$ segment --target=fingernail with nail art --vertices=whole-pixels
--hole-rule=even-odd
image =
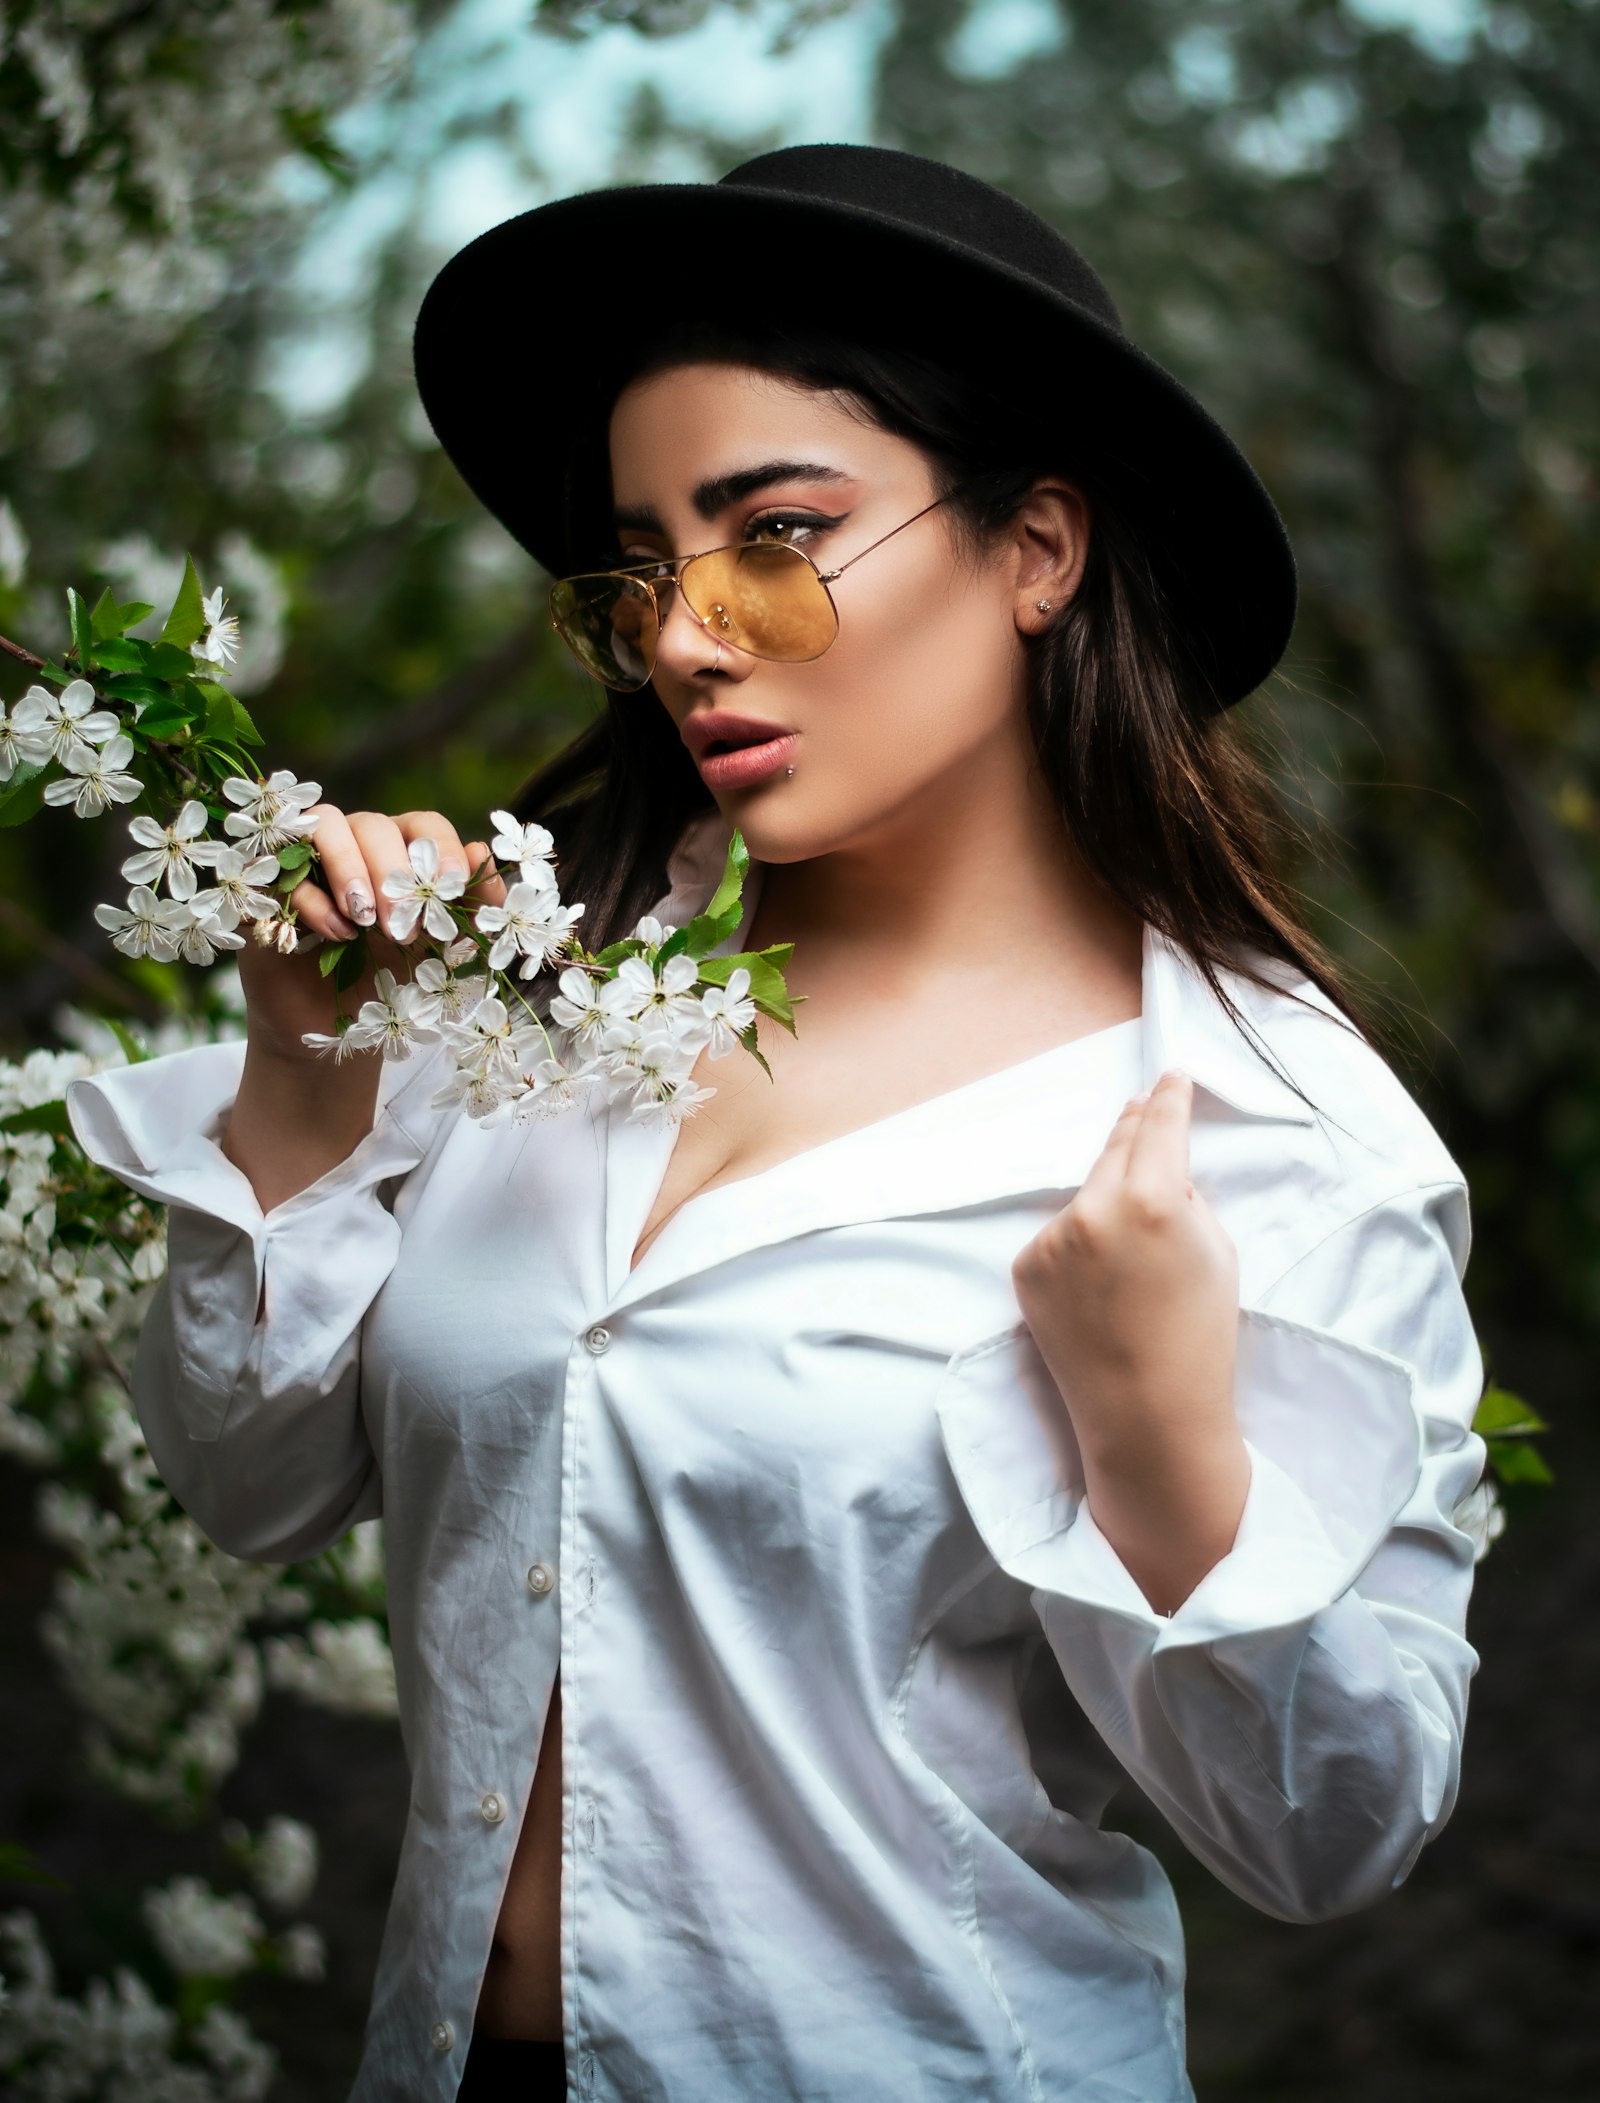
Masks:
[[[354,883],[348,889],[346,895],[346,907],[349,918],[359,926],[370,926],[376,918],[375,906],[371,897],[364,887]]]

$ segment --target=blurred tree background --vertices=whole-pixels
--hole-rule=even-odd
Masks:
[[[1303,570],[1302,616],[1281,674],[1244,706],[1309,834],[1295,873],[1319,934],[1412,1016],[1407,1079],[1470,1178],[1475,1234],[1467,1287],[1491,1372],[1552,1420],[1553,1489],[1506,1496],[1511,1524],[1482,1570],[1469,1631],[1480,1650],[1458,1812],[1400,1892],[1373,1913],[1306,1929],[1268,1921],[1213,1883],[1130,1790],[1124,1816],[1171,1868],[1190,1928],[1192,2076],[1201,2099],[1588,2098],[1600,2079],[1600,2043],[1584,2009],[1600,1916],[1592,1819],[1597,1549],[1579,1510],[1596,1455],[1591,1372],[1600,1335],[1600,680],[1595,343],[1600,337],[1600,9],[1590,0],[1115,0],[878,0],[876,5],[480,0],[243,6],[21,3],[0,30],[0,633],[45,654],[65,646],[64,586],[169,601],[187,548],[244,615],[246,692],[271,754],[348,807],[439,807],[468,827],[586,718],[590,697],[558,656],[532,566],[468,498],[434,444],[409,387],[409,323],[432,270],[469,234],[531,203],[603,182],[713,177],[754,151],[798,139],[859,138],[934,154],[1012,190],[1078,242],[1113,288],[1131,334],[1187,381],[1243,443],[1286,514]],[[348,2087],[405,1796],[397,1745],[384,1724],[294,1710],[271,1697],[223,1797],[238,1818],[287,1807],[322,1831],[326,1984],[254,1983],[251,2015],[282,2059],[277,2098],[337,2099]],[[59,1552],[33,1529],[34,1474],[1,1462],[9,1734],[0,1829],[74,1886],[32,1897],[69,1981],[121,1962],[132,1892],[192,1858],[72,1764],[76,1716],[32,1634]],[[90,916],[117,888],[123,833],[54,811],[0,837],[0,1050],[15,1060],[57,1035],[64,1000],[151,1027],[192,1000],[193,971],[119,959]],[[584,287],[526,287],[483,327],[555,328]],[[1020,385],[1070,389],[1072,375],[1028,370]],[[523,444],[561,404],[530,401]],[[27,675],[0,662],[0,698],[15,699]]]

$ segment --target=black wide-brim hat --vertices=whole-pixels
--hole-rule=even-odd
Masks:
[[[1141,539],[1190,647],[1224,707],[1252,692],[1283,655],[1296,612],[1296,571],[1286,529],[1270,497],[1239,447],[1184,386],[1127,338],[1107,287],[1069,240],[1008,194],[951,166],[901,150],[818,143],[766,152],[710,183],[623,186],[578,194],[525,212],[477,237],[443,266],[424,298],[415,330],[415,371],[422,402],[443,447],[475,494],[552,576],[605,561],[606,429],[616,395],[662,328],[689,318],[739,324],[773,318],[840,328],[862,344],[908,343],[989,383],[1012,425],[1021,420],[1040,471],[1073,472],[1109,495]]]

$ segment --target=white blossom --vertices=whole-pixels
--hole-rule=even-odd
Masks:
[[[555,885],[554,873],[549,858],[554,850],[554,839],[548,829],[536,823],[522,824],[510,811],[498,809],[491,812],[491,818],[496,828],[490,850],[499,861],[519,863],[521,880],[540,888]]]
[[[656,1023],[672,1031],[679,1039],[704,1041],[710,1030],[707,1015],[693,990],[698,978],[698,966],[692,958],[681,954],[667,959],[657,972],[644,957],[626,957],[619,966],[615,977],[601,990],[601,1004],[612,1019]]]
[[[1493,1480],[1486,1473],[1456,1508],[1453,1516],[1455,1524],[1468,1534],[1474,1545],[1474,1561],[1479,1562],[1486,1556],[1492,1542],[1503,1533],[1506,1523],[1503,1501]]]
[[[510,886],[503,906],[485,905],[478,910],[474,922],[480,932],[494,936],[487,960],[491,969],[499,972],[520,955],[520,977],[532,978],[551,956],[562,953],[570,942],[572,925],[584,914],[584,905],[562,906],[555,886],[519,882]]]
[[[317,1621],[310,1626],[307,1640],[295,1636],[267,1638],[267,1679],[274,1688],[295,1693],[332,1712],[392,1719],[398,1707],[392,1655],[378,1623],[366,1615],[342,1622]]]
[[[416,982],[439,999],[441,1019],[455,1021],[467,1016],[490,991],[490,978],[481,968],[466,973],[462,968],[466,963],[479,963],[479,948],[470,935],[463,935],[445,949],[439,957],[426,957],[418,964],[415,975]]]
[[[170,825],[163,828],[151,817],[141,814],[129,819],[129,833],[146,851],[129,857],[121,866],[121,874],[132,883],[156,886],[164,876],[173,899],[193,899],[198,887],[197,866],[211,866],[228,850],[223,843],[202,839],[209,818],[205,805],[196,798],[187,799]]]
[[[12,712],[17,731],[35,742],[40,749],[27,756],[54,759],[64,765],[82,746],[103,746],[119,732],[119,717],[113,712],[95,708],[96,695],[89,681],[76,678],[56,696],[41,684],[30,685]]]
[[[50,738],[29,716],[22,716],[23,702],[18,702],[10,712],[0,700],[0,781],[10,780],[18,764],[42,764],[50,755]]]
[[[510,1108],[513,1120],[518,1123],[563,1113],[576,1106],[583,1094],[600,1083],[603,1077],[596,1065],[581,1063],[576,1057],[549,1055],[535,1063],[520,1093],[511,1099]]]
[[[632,1088],[632,1104],[628,1119],[654,1128],[671,1127],[717,1092],[695,1083],[685,1068],[685,1053],[680,1039],[667,1027],[652,1023],[617,1047]]]
[[[303,1032],[301,1042],[323,1058],[331,1054],[336,1065],[364,1049],[362,1041],[350,1042],[350,1032],[354,1024],[348,1021],[342,1030],[337,1029],[333,1032]]]
[[[253,856],[243,848],[222,846],[213,864],[213,887],[196,894],[190,902],[194,917],[210,920],[226,932],[237,928],[241,919],[263,920],[277,912],[277,900],[260,887],[270,883],[280,874],[276,854]]]
[[[302,1821],[280,1814],[270,1817],[257,1840],[249,1850],[249,1874],[266,1902],[285,1912],[296,1910],[306,1902],[315,1886],[319,1865],[319,1851],[316,1832]]]
[[[551,1000],[550,1011],[554,1021],[573,1032],[579,1042],[592,1050],[598,1046],[613,1018],[605,1006],[602,987],[582,966],[571,966],[561,972],[558,981],[558,992]]]
[[[707,1045],[709,1057],[719,1059],[739,1046],[739,1033],[748,1029],[755,1019],[757,1011],[754,1001],[748,997],[751,973],[742,965],[732,971],[725,987],[709,985],[701,993],[700,1004],[710,1029]]]
[[[132,802],[142,793],[143,785],[137,776],[124,770],[135,749],[130,738],[119,732],[98,751],[88,744],[76,744],[62,760],[67,775],[45,785],[44,800],[52,805],[73,804],[77,817],[86,818],[100,814],[114,802]]]
[[[222,588],[218,587],[202,601],[204,615],[208,625],[206,636],[192,647],[191,654],[201,669],[227,669],[238,656],[240,648],[240,624],[236,616],[224,614],[225,599]]]
[[[441,873],[438,843],[425,835],[408,843],[409,870],[395,870],[383,879],[381,889],[394,904],[389,923],[390,938],[399,943],[409,940],[420,918],[427,933],[438,942],[453,942],[459,932],[448,902],[458,898],[466,886],[467,872],[457,867]]]
[[[185,1875],[172,1878],[166,1886],[145,1892],[140,1910],[165,1961],[180,1978],[222,1978],[238,1976],[255,1968],[267,1931],[249,1898],[241,1893],[220,1897],[200,1877]]]
[[[677,929],[674,923],[664,923],[653,915],[647,914],[638,919],[632,938],[643,942],[653,950],[663,945]]]
[[[160,961],[172,961],[177,957],[180,940],[195,919],[189,902],[175,900],[161,901],[150,887],[141,885],[131,889],[125,909],[99,903],[94,909],[95,921],[112,933],[113,945],[130,957],[150,956]]]
[[[299,780],[286,768],[275,771],[261,784],[240,776],[227,777],[221,786],[226,799],[237,807],[224,818],[224,830],[237,839],[248,856],[255,857],[272,853],[296,839],[312,836],[321,815],[310,815],[310,807],[321,799],[321,783]]]
[[[392,972],[385,967],[375,974],[376,999],[363,1003],[356,1020],[344,1034],[352,1049],[381,1048],[386,1060],[409,1058],[414,1044],[438,1038],[439,998],[414,982],[397,983]]]
[[[204,967],[212,964],[219,950],[243,948],[245,938],[236,932],[224,929],[212,918],[205,916],[193,916],[192,902],[187,902],[192,918],[181,932],[178,953],[182,960],[193,965]]]
[[[277,1938],[277,1950],[280,1964],[286,1976],[303,1982],[314,1983],[322,1981],[326,1973],[326,1951],[323,1939],[318,1930],[309,1924],[301,1923],[290,1927]]]

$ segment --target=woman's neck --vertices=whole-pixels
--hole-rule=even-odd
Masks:
[[[992,995],[1003,999],[1044,970],[1057,985],[1076,984],[1090,1002],[1118,1002],[1140,965],[1142,922],[1094,881],[1069,840],[1057,809],[1036,775],[1003,791],[973,798],[970,782],[947,810],[907,810],[839,850],[792,862],[762,863],[761,892],[747,940],[751,948],[788,940],[796,944],[790,983],[843,971],[869,978],[882,991],[896,985],[908,994],[958,981],[973,989],[976,971],[987,970]]]

